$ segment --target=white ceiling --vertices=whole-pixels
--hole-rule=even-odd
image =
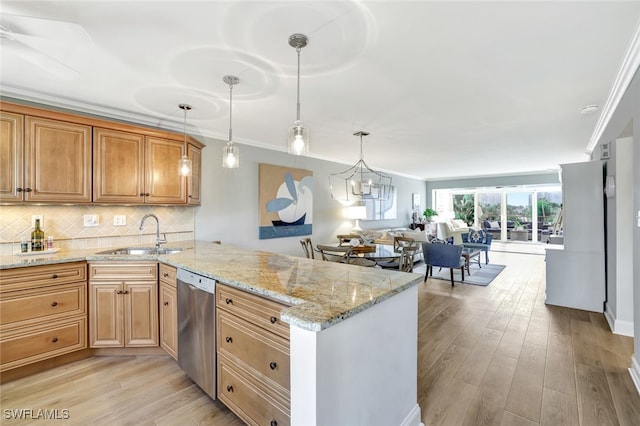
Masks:
[[[14,32],[14,37],[0,39],[2,65],[0,77],[2,95],[182,131],[183,115],[177,104],[185,102],[194,106],[187,117],[189,133],[227,140],[229,123],[229,87],[221,80],[227,73],[241,78],[233,93],[233,137],[239,143],[286,150],[286,133],[296,114],[296,52],[288,43],[289,34],[305,33],[311,41],[301,52],[301,119],[311,131],[310,155],[353,165],[359,157],[359,140],[351,134],[361,129],[372,133],[364,141],[364,158],[371,167],[425,179],[438,179],[542,172],[557,168],[557,164],[586,160],[585,149],[600,114],[579,115],[579,107],[592,104],[604,105],[640,18],[640,1],[505,2],[357,1],[254,1],[2,1],[2,26]],[[47,20],[21,19],[8,14]]]

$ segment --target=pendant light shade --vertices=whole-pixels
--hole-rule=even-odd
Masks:
[[[186,121],[187,111],[192,109],[191,105],[185,104],[179,104],[179,108],[184,111],[184,138],[183,151],[182,156],[178,163],[178,171],[180,176],[191,176],[192,172],[192,162],[187,156],[187,142],[186,125]]]
[[[288,133],[288,151],[290,154],[297,155],[307,154],[309,150],[309,130],[305,127],[300,119],[300,55],[301,49],[307,45],[309,40],[307,36],[303,34],[294,34],[289,37],[289,45],[296,49],[298,61],[297,66],[297,116],[293,126],[290,127]]]
[[[223,82],[229,85],[230,96],[229,107],[230,112],[229,119],[229,139],[226,145],[223,149],[222,164],[223,168],[239,168],[239,151],[237,146],[233,143],[232,136],[232,96],[233,86],[239,83],[239,78],[231,75],[227,75],[223,77]]]
[[[392,180],[391,177],[369,168],[364,160],[362,147],[363,137],[370,134],[364,131],[360,131],[353,134],[360,137],[360,159],[352,167],[342,172],[329,175],[330,190],[332,198],[347,204],[357,201],[375,200],[376,201],[386,201],[392,198],[394,189],[391,185]]]

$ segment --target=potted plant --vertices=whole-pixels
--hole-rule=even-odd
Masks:
[[[437,212],[434,210],[430,208],[426,208],[423,213],[423,215],[426,219],[427,222],[431,222],[433,216],[437,216]]]

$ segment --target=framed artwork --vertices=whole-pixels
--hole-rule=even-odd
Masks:
[[[412,210],[414,210],[415,211],[420,209],[420,194],[416,193],[413,193],[412,196]]]
[[[371,200],[363,199],[363,204],[365,205],[367,213],[367,220],[378,220],[397,219],[397,192],[395,187],[391,187],[391,197],[387,200]]]
[[[260,163],[259,168],[259,239],[265,239],[308,235],[312,235],[313,180],[313,171],[306,170]]]

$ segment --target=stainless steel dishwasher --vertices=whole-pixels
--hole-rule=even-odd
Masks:
[[[213,399],[216,399],[216,365],[215,312],[215,280],[179,268],[177,272],[178,306],[178,364],[197,385]]]

